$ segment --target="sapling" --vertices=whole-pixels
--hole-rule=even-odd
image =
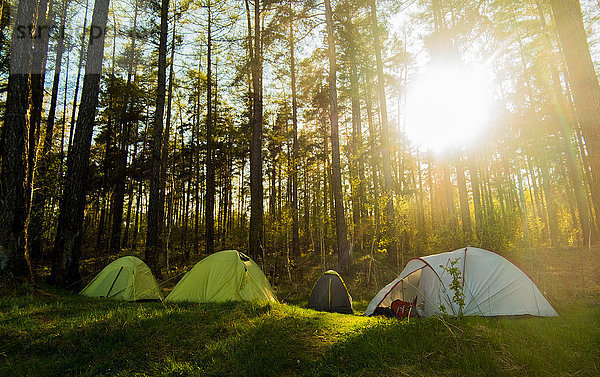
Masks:
[[[456,265],[461,258],[457,258],[453,260],[449,260],[449,265],[447,264],[446,266],[440,265],[440,268],[449,274],[452,278],[452,279],[449,285],[450,290],[453,292],[452,302],[456,303],[459,307],[458,317],[463,317],[463,309],[465,304],[465,300],[464,289],[462,282],[462,272]],[[447,311],[444,305],[440,303],[440,310],[444,316],[448,315]]]

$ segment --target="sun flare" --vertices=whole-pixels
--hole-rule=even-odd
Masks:
[[[431,67],[419,77],[408,95],[406,133],[407,137],[418,146],[423,149],[439,152],[463,146],[477,138],[485,128],[490,116],[491,109],[490,104],[490,74],[483,69],[463,66],[446,66]]]

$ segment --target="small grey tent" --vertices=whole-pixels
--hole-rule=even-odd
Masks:
[[[308,308],[320,311],[334,312],[348,314],[353,314],[352,303],[352,298],[348,292],[343,280],[337,272],[332,270],[328,270],[317,281],[311,293],[308,305]]]

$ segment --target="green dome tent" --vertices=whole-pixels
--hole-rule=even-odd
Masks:
[[[148,300],[162,300],[162,294],[150,269],[143,261],[136,257],[132,256],[125,256],[114,261],[105,267],[79,294],[90,297],[106,297],[125,301]]]
[[[352,304],[352,298],[348,292],[343,280],[337,272],[333,270],[328,270],[319,278],[312,290],[308,304],[308,308],[320,311],[335,312],[340,313],[351,314],[353,313]]]
[[[200,303],[211,302],[238,301],[277,301],[276,297],[267,279],[258,265],[249,257],[235,250],[225,250],[210,255],[199,262],[182,278],[167,297],[165,301],[172,302],[196,302]]]

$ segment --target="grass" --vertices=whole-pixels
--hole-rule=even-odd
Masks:
[[[213,376],[234,375],[257,376],[289,375],[320,376],[350,375],[365,376],[395,375],[426,376],[568,376],[600,376],[600,285],[598,252],[581,254],[575,263],[581,263],[579,275],[563,264],[573,250],[538,252],[545,264],[531,275],[560,313],[559,318],[466,318],[462,320],[433,318],[404,321],[317,312],[301,308],[304,291],[291,299],[296,305],[281,303],[266,305],[247,303],[165,305],[157,302],[127,303],[86,298],[66,292],[48,289],[50,295],[26,288],[0,297],[0,376],[119,375]],[[528,266],[536,260],[521,252],[518,263]],[[366,307],[368,297],[356,297],[355,306],[360,311]]]

